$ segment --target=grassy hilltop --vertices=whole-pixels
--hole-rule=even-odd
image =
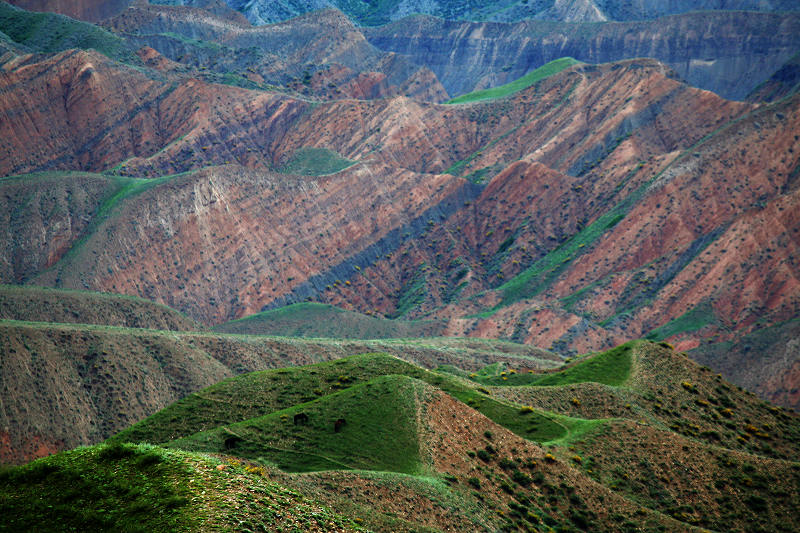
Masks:
[[[798,416],[756,399],[663,344],[639,340],[606,352],[577,357],[558,370],[526,372],[511,361],[466,372],[450,362],[432,371],[383,353],[368,353],[302,366],[261,371],[236,376],[187,396],[98,445],[65,452],[1,472],[0,527],[60,530],[64,528],[224,530],[389,530],[442,531],[454,527],[462,530],[591,531],[686,531],[706,529],[730,531],[790,531],[800,492],[800,465],[796,462],[800,433]]]

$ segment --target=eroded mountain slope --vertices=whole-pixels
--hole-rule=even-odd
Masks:
[[[549,61],[566,56],[593,63],[599,63],[637,57],[650,57],[662,61],[693,85],[713,91],[728,98],[742,99],[756,86],[767,79],[797,52],[800,18],[796,13],[705,12],[671,16],[651,21],[616,23],[561,24],[541,21],[523,21],[515,24],[458,22],[422,16],[411,17],[379,27],[364,30],[369,41],[380,49],[405,54],[416,63],[431,68],[451,96],[508,82]]]

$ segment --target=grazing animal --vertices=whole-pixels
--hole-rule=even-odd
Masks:
[[[235,436],[229,436],[229,437],[225,439],[224,444],[226,450],[230,450],[236,448],[238,444],[242,440],[240,437],[233,435]]]
[[[342,427],[346,425],[346,421],[344,418],[340,418],[335,421],[334,425],[334,429],[335,433],[337,433],[341,431]]]
[[[309,418],[307,414],[301,412],[294,415],[294,425],[300,425],[298,424],[305,425],[309,420]]]

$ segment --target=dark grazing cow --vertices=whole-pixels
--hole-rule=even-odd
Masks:
[[[334,430],[336,433],[340,432],[342,428],[346,425],[346,421],[344,418],[340,418],[335,421],[334,426]]]
[[[307,414],[302,412],[294,415],[294,425],[304,425],[309,422],[309,418]]]
[[[224,444],[226,450],[231,450],[237,447],[237,445],[243,440],[239,436],[231,435],[225,439]]]

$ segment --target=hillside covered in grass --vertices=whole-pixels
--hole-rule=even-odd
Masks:
[[[544,79],[579,63],[580,62],[570,57],[564,57],[549,62],[517,79],[509,83],[492,88],[475,91],[459,96],[448,101],[447,104],[462,104],[503,98],[523,90]]]
[[[300,367],[270,370],[233,377],[185,398],[111,438],[110,447],[142,442],[175,453],[199,453],[249,465],[274,481],[288,485],[375,530],[446,530],[452,523],[468,529],[630,531],[690,531],[697,527],[721,531],[789,531],[800,492],[800,419],[794,413],[766,404],[674,351],[669,345],[640,340],[608,351],[575,358],[558,370],[529,372],[507,363],[467,372],[451,364],[432,371],[378,352]],[[410,498],[419,506],[402,506]]]
[[[446,338],[365,340],[311,339],[236,335],[198,331],[173,331],[101,325],[54,323],[2,319],[0,323],[0,436],[0,462],[19,463],[57,451],[96,443],[190,394],[226,378],[247,372],[322,362],[368,352],[386,352],[428,368],[449,364],[457,364],[476,370],[495,360],[529,368],[542,369],[557,366],[559,358],[551,353],[532,347],[502,341]],[[163,312],[168,319],[179,314],[134,299],[86,294],[76,295],[78,307],[71,307],[71,292],[47,291],[20,289],[23,295],[41,295],[13,312],[32,311],[52,298],[60,299],[46,311],[82,309],[95,301],[104,312],[99,321],[117,316],[137,319],[142,308],[154,307],[154,314],[144,313],[153,320]],[[126,314],[130,304],[136,312]]]

